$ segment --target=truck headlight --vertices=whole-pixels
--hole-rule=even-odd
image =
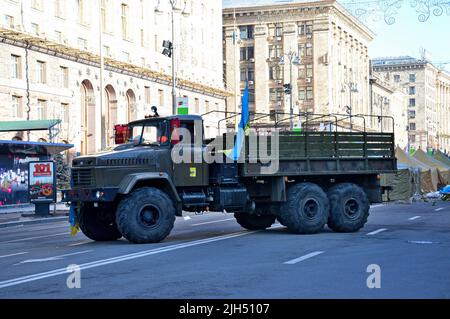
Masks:
[[[97,191],[95,195],[96,199],[100,199],[102,195],[102,192],[98,191]]]

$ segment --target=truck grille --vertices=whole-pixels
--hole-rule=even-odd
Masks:
[[[93,177],[93,170],[91,169],[72,169],[72,177],[73,187],[80,187],[91,186],[94,184]]]

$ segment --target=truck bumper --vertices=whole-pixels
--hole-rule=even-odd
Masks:
[[[93,189],[82,189],[62,190],[62,202],[110,202],[114,201],[119,190],[118,188],[97,188]]]

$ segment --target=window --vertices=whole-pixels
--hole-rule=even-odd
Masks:
[[[16,119],[17,118],[21,118],[23,117],[22,98],[23,97],[13,95],[12,98],[12,112],[11,114],[12,118]]]
[[[60,70],[61,82],[60,80],[61,87],[65,88],[69,88],[69,70],[67,67],[61,66],[60,65]]]
[[[410,119],[414,119],[416,116],[416,111],[412,110],[413,111],[408,111],[408,114]]]
[[[64,125],[68,126],[69,124],[70,119],[69,114],[70,116],[69,104],[65,103],[61,103],[62,121]]]
[[[410,131],[415,131],[416,129],[416,123],[410,123]]]
[[[243,81],[254,81],[254,69],[242,69],[241,72],[240,80]]]
[[[42,0],[32,0],[31,3],[31,7],[34,9],[38,10],[42,10],[43,6],[42,5]]]
[[[36,23],[31,23],[31,25],[32,33],[39,36],[40,32],[39,29],[40,29],[38,24]]]
[[[410,135],[410,142],[415,143],[416,141],[416,135]]]
[[[269,79],[272,80],[282,80],[284,76],[283,68],[277,65],[278,66],[271,66],[269,69]]]
[[[305,27],[306,27],[305,23],[299,23],[298,28],[298,35],[305,35]]]
[[[48,103],[44,100],[38,100],[37,107],[37,114],[38,120],[45,120],[47,117],[47,110],[46,103]]]
[[[107,57],[111,57],[111,50],[109,46],[104,46],[103,49],[104,52],[103,52]]]
[[[240,29],[240,38],[245,40],[246,39],[253,39],[254,31],[254,27],[252,26],[242,26],[238,29]]]
[[[414,74],[410,74],[409,77],[409,82],[414,83],[416,82],[416,75]]]
[[[271,88],[269,91],[269,95],[270,101],[277,102],[279,102],[283,100],[283,90],[274,88]]]
[[[77,39],[78,45],[78,47],[83,50],[86,50],[87,48],[87,40],[83,38],[79,38]]]
[[[312,64],[308,64],[306,67],[306,77],[311,78],[309,77],[313,77],[313,66]]]
[[[313,88],[311,87],[307,87],[306,92],[306,99],[308,100],[312,100],[313,98]]]
[[[36,81],[34,82],[44,84],[46,83],[46,63],[42,61],[37,61],[36,68]]]
[[[5,25],[9,27],[10,28],[14,28],[14,17],[9,15],[5,15],[4,17],[5,21]]]
[[[282,54],[282,46],[278,45],[273,45],[269,46],[269,57],[272,58],[280,58]]]
[[[63,41],[62,32],[60,31],[55,31],[55,39],[58,43],[62,43]]]
[[[205,113],[208,113],[210,110],[210,105],[209,101],[205,101]]]
[[[128,5],[126,4],[122,4],[121,7],[121,15],[122,33],[122,37],[124,40],[128,39]]]
[[[299,92],[299,100],[305,100],[306,98],[306,90],[304,89],[300,89]]]
[[[306,65],[300,65],[298,68],[299,76],[298,74],[299,79],[304,79],[306,77],[305,66]]]
[[[144,43],[146,42],[145,39],[145,34],[144,29],[140,29],[140,37],[141,47],[145,47],[146,44]]]
[[[409,87],[409,95],[413,95],[416,94],[416,88],[414,86],[410,86],[412,87]]]
[[[55,7],[54,5],[55,12],[55,16],[60,18],[64,18],[65,16],[65,5],[66,1],[62,0],[54,0]]]
[[[21,57],[17,55],[11,55],[11,78],[16,79],[21,79]]]
[[[311,35],[313,32],[313,25],[312,21],[308,21],[306,24],[305,29],[305,34],[307,35]]]
[[[410,100],[409,98],[409,106],[411,107],[415,107],[416,105],[416,99],[415,98],[411,98]]]
[[[299,57],[304,57],[306,52],[306,45],[302,43],[298,45],[298,53]]]
[[[306,56],[312,56],[313,54],[313,47],[312,43],[307,43],[306,46]]]
[[[277,24],[275,30],[275,36],[277,37],[281,37],[283,34],[283,26],[281,24]]]
[[[128,62],[130,62],[130,53],[124,51],[123,53],[122,51],[122,60]]]
[[[109,0],[101,0],[101,16],[102,28],[103,32],[110,32],[110,18],[109,5]]]
[[[195,113],[198,114],[200,112],[200,108],[199,99],[197,98],[195,98]]]
[[[240,60],[243,61],[247,61],[254,58],[254,47],[245,47],[240,49]]]
[[[251,103],[255,102],[255,91],[251,89],[249,89],[248,94],[248,99],[249,103]],[[241,90],[241,96],[243,96],[245,92],[245,90]],[[217,108],[218,110],[218,104],[216,104]]]
[[[398,74],[394,75],[394,82],[398,82],[396,83],[400,82],[401,78],[400,75],[396,75]]]
[[[151,104],[151,88],[147,86],[144,87],[145,103],[147,104]]]
[[[86,11],[85,13],[86,8],[86,4],[85,1],[87,0],[77,0],[78,21],[79,24],[85,25],[86,23]]]
[[[160,89],[158,90],[159,100],[159,106],[164,106],[164,91]]]

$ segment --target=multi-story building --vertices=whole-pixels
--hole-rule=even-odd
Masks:
[[[228,98],[227,106],[230,111],[239,110],[239,94],[244,90],[247,79],[249,84],[250,108],[253,112],[268,113],[274,110],[290,114],[290,96],[285,94],[283,85],[291,83],[292,87],[292,96],[294,103],[294,113],[305,112],[328,114],[333,113],[345,113],[350,106],[353,114],[368,114],[370,110],[369,76],[370,66],[367,47],[375,35],[334,0],[325,1],[284,3],[254,6],[226,7],[223,11],[224,47],[226,84],[229,91],[236,92],[235,96]]]
[[[395,133],[395,144],[403,149],[406,149],[408,145],[408,96],[404,91],[397,88],[383,79],[377,74],[373,74],[370,81],[371,97],[371,109],[369,113],[373,115],[368,120],[367,126],[374,130],[381,132]]]
[[[407,56],[398,57],[378,58],[373,60],[373,72],[403,91],[408,95],[409,147],[413,149],[440,149],[444,151],[450,150],[449,136],[450,136],[449,118],[450,108],[450,75],[441,70],[425,59],[418,59]]]
[[[172,41],[171,16],[173,9],[169,1],[137,0],[53,0],[0,0],[0,109],[2,120],[28,119],[63,119],[60,139],[75,144],[79,153],[90,153],[104,148],[113,143],[113,125],[140,118],[150,113],[151,106],[158,106],[160,115],[172,114],[172,62],[170,58],[161,54],[164,40]],[[188,97],[191,113],[204,113],[214,110],[224,111],[227,93],[224,89],[221,46],[222,10],[221,0],[195,1],[191,0],[183,1],[179,0],[174,11],[175,39],[174,39],[178,97]],[[207,122],[207,135],[214,135],[216,122]],[[10,134],[1,138],[15,137]]]

